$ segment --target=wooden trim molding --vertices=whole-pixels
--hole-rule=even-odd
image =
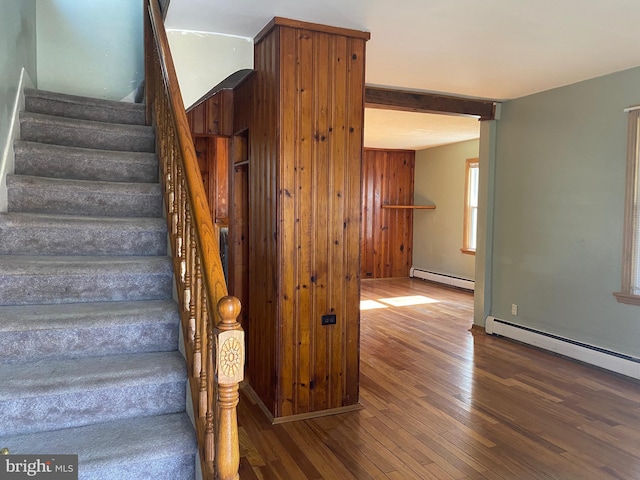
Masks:
[[[470,174],[471,168],[478,168],[479,162],[479,158],[471,158],[466,160],[465,167],[465,185],[464,204],[463,227],[463,239],[461,251],[462,253],[475,255],[475,249],[469,248],[470,241],[469,220],[469,200],[471,187],[470,178]]]
[[[635,204],[638,162],[638,152],[640,111],[632,109],[628,114],[627,154],[626,177],[623,245],[621,291],[613,293],[618,302],[633,305],[640,305],[640,296],[632,294],[632,279],[635,259],[634,252],[636,229],[635,223],[637,206]]]
[[[303,29],[335,35],[340,35],[348,37],[364,39],[367,42],[370,38],[370,32],[331,26],[307,22],[281,17],[274,17],[256,36],[254,39],[254,43],[259,43],[275,26],[285,26],[299,29]]]
[[[479,117],[480,120],[493,120],[495,116],[495,102],[486,100],[479,100],[460,97],[447,96],[430,93],[405,91],[379,87],[365,86],[365,108],[371,108],[386,109],[411,112],[426,113],[452,114]]]
[[[364,408],[363,404],[358,403],[352,405],[312,412],[291,415],[284,417],[278,417],[273,420],[271,424],[276,425],[295,421],[312,419],[327,416],[340,414],[360,410]]]
[[[186,111],[188,113],[220,91],[225,89],[234,90],[250,76],[254,74],[254,70],[250,69],[241,69],[231,74],[206,93],[190,106]]]
[[[484,327],[473,323],[469,330],[472,334],[486,334],[486,331]]]
[[[262,401],[250,385],[246,382],[241,382],[241,391],[251,403],[257,405],[267,418],[272,425],[276,425],[300,420],[304,420],[345,413],[360,410],[364,408],[363,404],[358,403],[346,406],[318,411],[291,415],[283,417],[275,417]]]
[[[622,303],[632,305],[640,305],[640,296],[634,295],[628,293],[618,292],[613,293],[619,303]]]
[[[380,208],[387,209],[425,209],[432,210],[436,208],[436,206],[434,205],[382,205],[382,207]]]

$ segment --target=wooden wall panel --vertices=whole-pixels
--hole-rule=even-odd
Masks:
[[[362,39],[350,38],[347,45],[347,63],[346,67],[347,80],[345,93],[351,107],[345,111],[344,133],[347,137],[345,144],[346,161],[349,167],[345,172],[345,190],[344,241],[343,262],[345,266],[342,301],[347,315],[351,320],[346,327],[342,341],[342,366],[344,370],[341,393],[343,406],[358,403],[359,387],[360,296],[361,220],[361,186],[364,130],[364,109],[365,43]]]
[[[279,350],[281,354],[278,417],[349,406],[358,402],[359,317],[360,183],[362,144],[364,57],[365,40],[299,28],[280,27],[279,31],[281,55],[281,174],[282,275],[281,280],[282,313]],[[337,321],[335,325],[323,326],[320,319],[326,314],[335,314]]]
[[[277,209],[277,193],[279,188],[276,177],[278,136],[277,114],[278,110],[278,38],[274,36],[266,39],[255,46],[254,63],[255,74],[249,85],[251,92],[244,91],[252,100],[249,113],[239,111],[237,117],[246,119],[248,127],[249,159],[249,213],[250,217],[249,236],[249,289],[251,293],[249,301],[250,317],[247,350],[247,371],[249,383],[268,409],[275,415],[277,382],[276,365],[277,356],[276,345],[278,330],[278,278],[281,274],[279,267]]]
[[[212,217],[215,223],[222,225],[228,225],[228,195],[229,173],[228,175],[229,138],[220,136],[208,135],[193,135],[194,144]]]
[[[345,30],[276,19],[255,41],[254,76],[236,90],[235,130],[248,128],[249,224],[250,317],[249,324],[249,384],[276,418],[351,406],[358,403],[359,361],[359,291],[361,194],[360,189],[364,107],[364,55],[368,33],[344,34]],[[336,314],[336,325],[320,325],[324,314]]]
[[[215,146],[215,155],[214,159],[215,169],[215,176],[212,180],[211,184],[213,188],[211,196],[214,202],[214,218],[215,222],[226,226],[228,225],[229,211],[229,163],[230,141],[228,137],[218,136],[210,140]]]
[[[238,135],[245,131],[249,128],[254,112],[254,94],[255,70],[251,75],[247,76],[234,90],[233,123],[233,134]]]
[[[233,90],[225,89],[218,92],[196,105],[189,108],[187,112],[187,118],[190,125],[191,131],[193,135],[223,135],[228,136],[233,133],[233,120],[234,98]]]
[[[248,164],[233,167],[233,213],[233,222],[230,226],[229,235],[229,293],[237,297],[241,302],[242,308],[238,320],[245,331],[245,337],[248,338],[249,328],[249,248],[249,191]]]
[[[413,222],[413,209],[383,209],[382,205],[413,205],[413,197],[415,161],[415,151],[397,150],[365,149],[363,160],[362,185],[362,210],[363,214],[362,227],[362,241],[361,274],[362,278],[374,278],[407,277],[411,268],[412,256]]]

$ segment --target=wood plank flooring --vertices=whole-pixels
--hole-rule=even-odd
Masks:
[[[360,401],[364,408],[356,412],[271,426],[260,409],[243,395],[239,407],[242,479],[341,479],[402,479],[464,480],[475,479],[523,480],[542,479],[575,480],[640,479],[640,383],[508,340],[468,331],[472,323],[473,297],[468,293],[413,279],[363,280],[362,297],[365,306],[380,307],[362,310]]]

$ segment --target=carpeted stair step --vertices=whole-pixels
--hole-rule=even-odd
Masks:
[[[160,185],[155,183],[131,183],[73,180],[20,175],[7,175],[6,181],[7,185],[9,211],[14,212],[121,217],[160,217],[162,213],[162,201]]]
[[[14,142],[15,172],[7,176],[8,213],[0,213],[0,446],[16,454],[79,454],[79,479],[127,480],[132,479],[192,479],[196,476],[197,454],[196,434],[186,411],[187,367],[178,349],[180,333],[179,311],[173,296],[172,259],[166,255],[167,242],[162,192],[158,177],[154,127],[144,126],[144,106],[29,90],[25,94],[26,111],[20,114],[20,140]]]
[[[197,448],[193,428],[185,412],[159,416],[147,417],[54,431],[0,438],[0,445],[7,447],[11,453],[20,454],[52,453],[63,454],[79,454],[79,478],[83,480],[186,480],[195,478],[195,456]]]
[[[139,152],[128,152],[82,148],[23,141],[14,141],[15,165],[14,174],[85,180],[92,180],[116,182],[129,182],[154,183],[158,182],[158,163],[155,153]]]
[[[60,116],[71,118],[113,123],[145,125],[145,105],[139,104],[86,97],[32,89],[25,89],[25,111]]]
[[[29,112],[20,112],[20,124],[21,140],[28,141],[86,148],[126,151],[155,152],[155,143],[154,128],[150,126],[122,124],[81,120]]]
[[[0,261],[0,305],[55,304],[60,303],[149,300],[170,299],[172,294],[172,271],[171,260],[167,257],[150,257],[128,256],[112,257],[36,256],[2,255]]]
[[[185,410],[186,368],[184,359],[178,351],[84,358],[69,360],[43,360],[31,363],[9,364],[0,364],[0,436],[55,430],[117,420],[180,412]]]
[[[44,360],[56,360],[74,358],[176,350],[178,346],[179,315],[175,301],[155,301],[87,303],[42,305],[0,306],[0,364]]]
[[[0,213],[0,255],[74,255],[83,256],[124,255],[147,256],[166,255],[166,223],[163,218],[109,217],[89,217],[48,214],[16,213]]]

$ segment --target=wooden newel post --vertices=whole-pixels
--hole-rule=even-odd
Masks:
[[[240,301],[236,298],[231,296],[227,296],[218,301],[218,310],[221,320],[215,328],[216,354],[216,371],[217,415],[215,442],[215,460],[216,478],[220,480],[239,480],[238,470],[240,457],[237,418],[237,406],[239,399],[239,383],[243,380],[245,356],[244,333],[237,319],[241,309]]]

